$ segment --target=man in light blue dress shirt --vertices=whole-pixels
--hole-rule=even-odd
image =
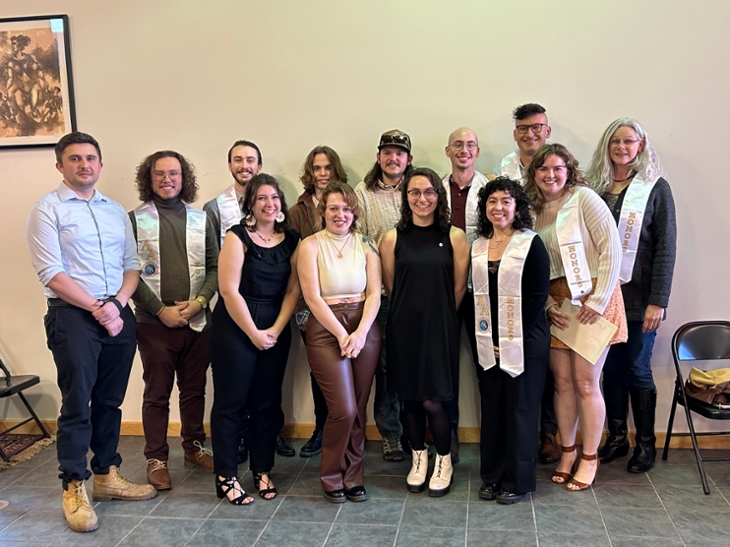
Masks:
[[[90,464],[94,474],[93,497],[95,501],[151,499],[157,492],[151,485],[134,485],[118,473],[121,457],[117,450],[121,420],[121,410],[136,348],[134,315],[127,303],[138,284],[140,265],[130,221],[123,207],[100,193],[95,187],[102,165],[99,145],[91,135],[75,132],[62,137],[56,146],[56,167],[63,177],[62,184],[32,205],[26,228],[32,263],[44,288],[44,294],[48,300],[48,312],[44,319],[48,345],[57,367],[57,380],[62,396],[62,408],[58,419],[57,446],[60,476],[63,482],[63,511],[70,528],[79,532],[87,532],[98,528],[98,520],[88,500],[84,483],[92,474],[87,467],[87,455],[89,448],[94,454]]]

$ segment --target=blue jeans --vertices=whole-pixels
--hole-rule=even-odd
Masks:
[[[655,386],[650,363],[656,332],[642,333],[643,321],[628,321],[628,338],[627,342],[612,345],[607,356],[603,371],[603,383],[610,386],[623,387],[633,390],[654,390]]]
[[[116,337],[110,336],[105,328],[98,323],[88,311],[72,306],[49,307],[44,320],[48,347],[52,352],[57,371],[57,381],[62,397],[61,411],[58,420],[57,447],[60,475],[65,487],[70,480],[86,480],[91,476],[87,466],[87,454],[90,448],[94,455],[90,463],[94,473],[107,473],[110,465],[120,466],[122,459],[117,450],[122,415],[120,407],[124,399],[136,349],[135,317],[128,305],[120,313],[125,325]]]
[[[388,390],[386,376],[386,326],[390,303],[388,298],[383,295],[381,299],[381,305],[377,317],[381,329],[382,339],[382,349],[376,372],[376,377],[374,403],[374,418],[380,435],[384,438],[397,439],[403,435],[403,428],[399,418],[400,410],[400,403],[396,395]]]

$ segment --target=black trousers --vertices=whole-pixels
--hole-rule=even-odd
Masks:
[[[57,452],[61,479],[66,486],[70,480],[87,480],[91,474],[87,467],[87,454],[90,448],[93,453],[91,466],[94,473],[107,473],[111,465],[119,466],[123,460],[117,451],[122,413],[120,407],[124,399],[136,349],[135,320],[132,310],[126,305],[121,314],[124,324],[122,331],[115,337],[110,336],[88,311],[69,305],[50,307],[44,319],[48,347],[52,352],[57,371],[57,381],[62,397],[61,413],[58,419]]]
[[[536,488],[537,443],[536,438],[541,401],[547,367],[547,353],[544,359],[526,359],[524,372],[514,378],[499,368],[499,363],[486,371],[479,366],[477,370],[481,400],[480,474],[483,482],[498,485],[510,492],[533,492]]]
[[[291,330],[288,323],[271,349],[260,351],[230,317],[224,309],[218,310],[224,304],[220,302],[214,313],[209,337],[209,352],[213,374],[214,400],[211,415],[211,433],[215,472],[224,477],[237,476],[237,457],[245,411],[249,410],[250,418],[249,441],[250,467],[253,473],[269,472],[274,467],[276,438],[283,423],[283,413],[281,409],[281,389],[291,342]],[[248,303],[255,324],[260,328],[268,328],[273,324],[280,310],[280,305],[260,305]]]

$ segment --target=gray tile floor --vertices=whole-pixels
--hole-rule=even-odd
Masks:
[[[11,502],[0,514],[0,547],[62,546],[128,546],[221,547],[394,546],[604,546],[625,547],[727,546],[730,533],[730,463],[707,463],[712,494],[704,496],[691,452],[677,450],[670,452],[670,463],[660,462],[649,474],[633,475],[625,472],[625,458],[600,468],[597,485],[585,492],[571,493],[549,481],[552,466],[540,466],[538,487],[529,500],[509,507],[479,500],[478,446],[462,444],[462,460],[457,466],[452,493],[441,499],[406,492],[404,481],[410,463],[385,463],[380,456],[380,443],[368,443],[366,458],[366,485],[371,499],[364,503],[328,504],[321,496],[317,470],[319,458],[278,458],[273,477],[281,493],[275,501],[257,500],[251,507],[234,507],[215,498],[212,475],[184,467],[179,439],[171,439],[172,455],[170,465],[174,489],[146,502],[111,502],[95,504],[101,527],[93,533],[77,534],[67,528],[61,512],[61,494],[53,445],[30,461],[0,472],[0,498]],[[145,481],[145,463],[142,438],[124,437],[119,447],[124,459],[123,474],[134,481]],[[250,487],[250,475],[244,475],[244,487]],[[305,441],[295,441],[297,448]]]

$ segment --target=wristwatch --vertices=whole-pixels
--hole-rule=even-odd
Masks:
[[[203,309],[207,309],[208,305],[208,301],[202,296],[197,296],[195,300],[199,303]]]

